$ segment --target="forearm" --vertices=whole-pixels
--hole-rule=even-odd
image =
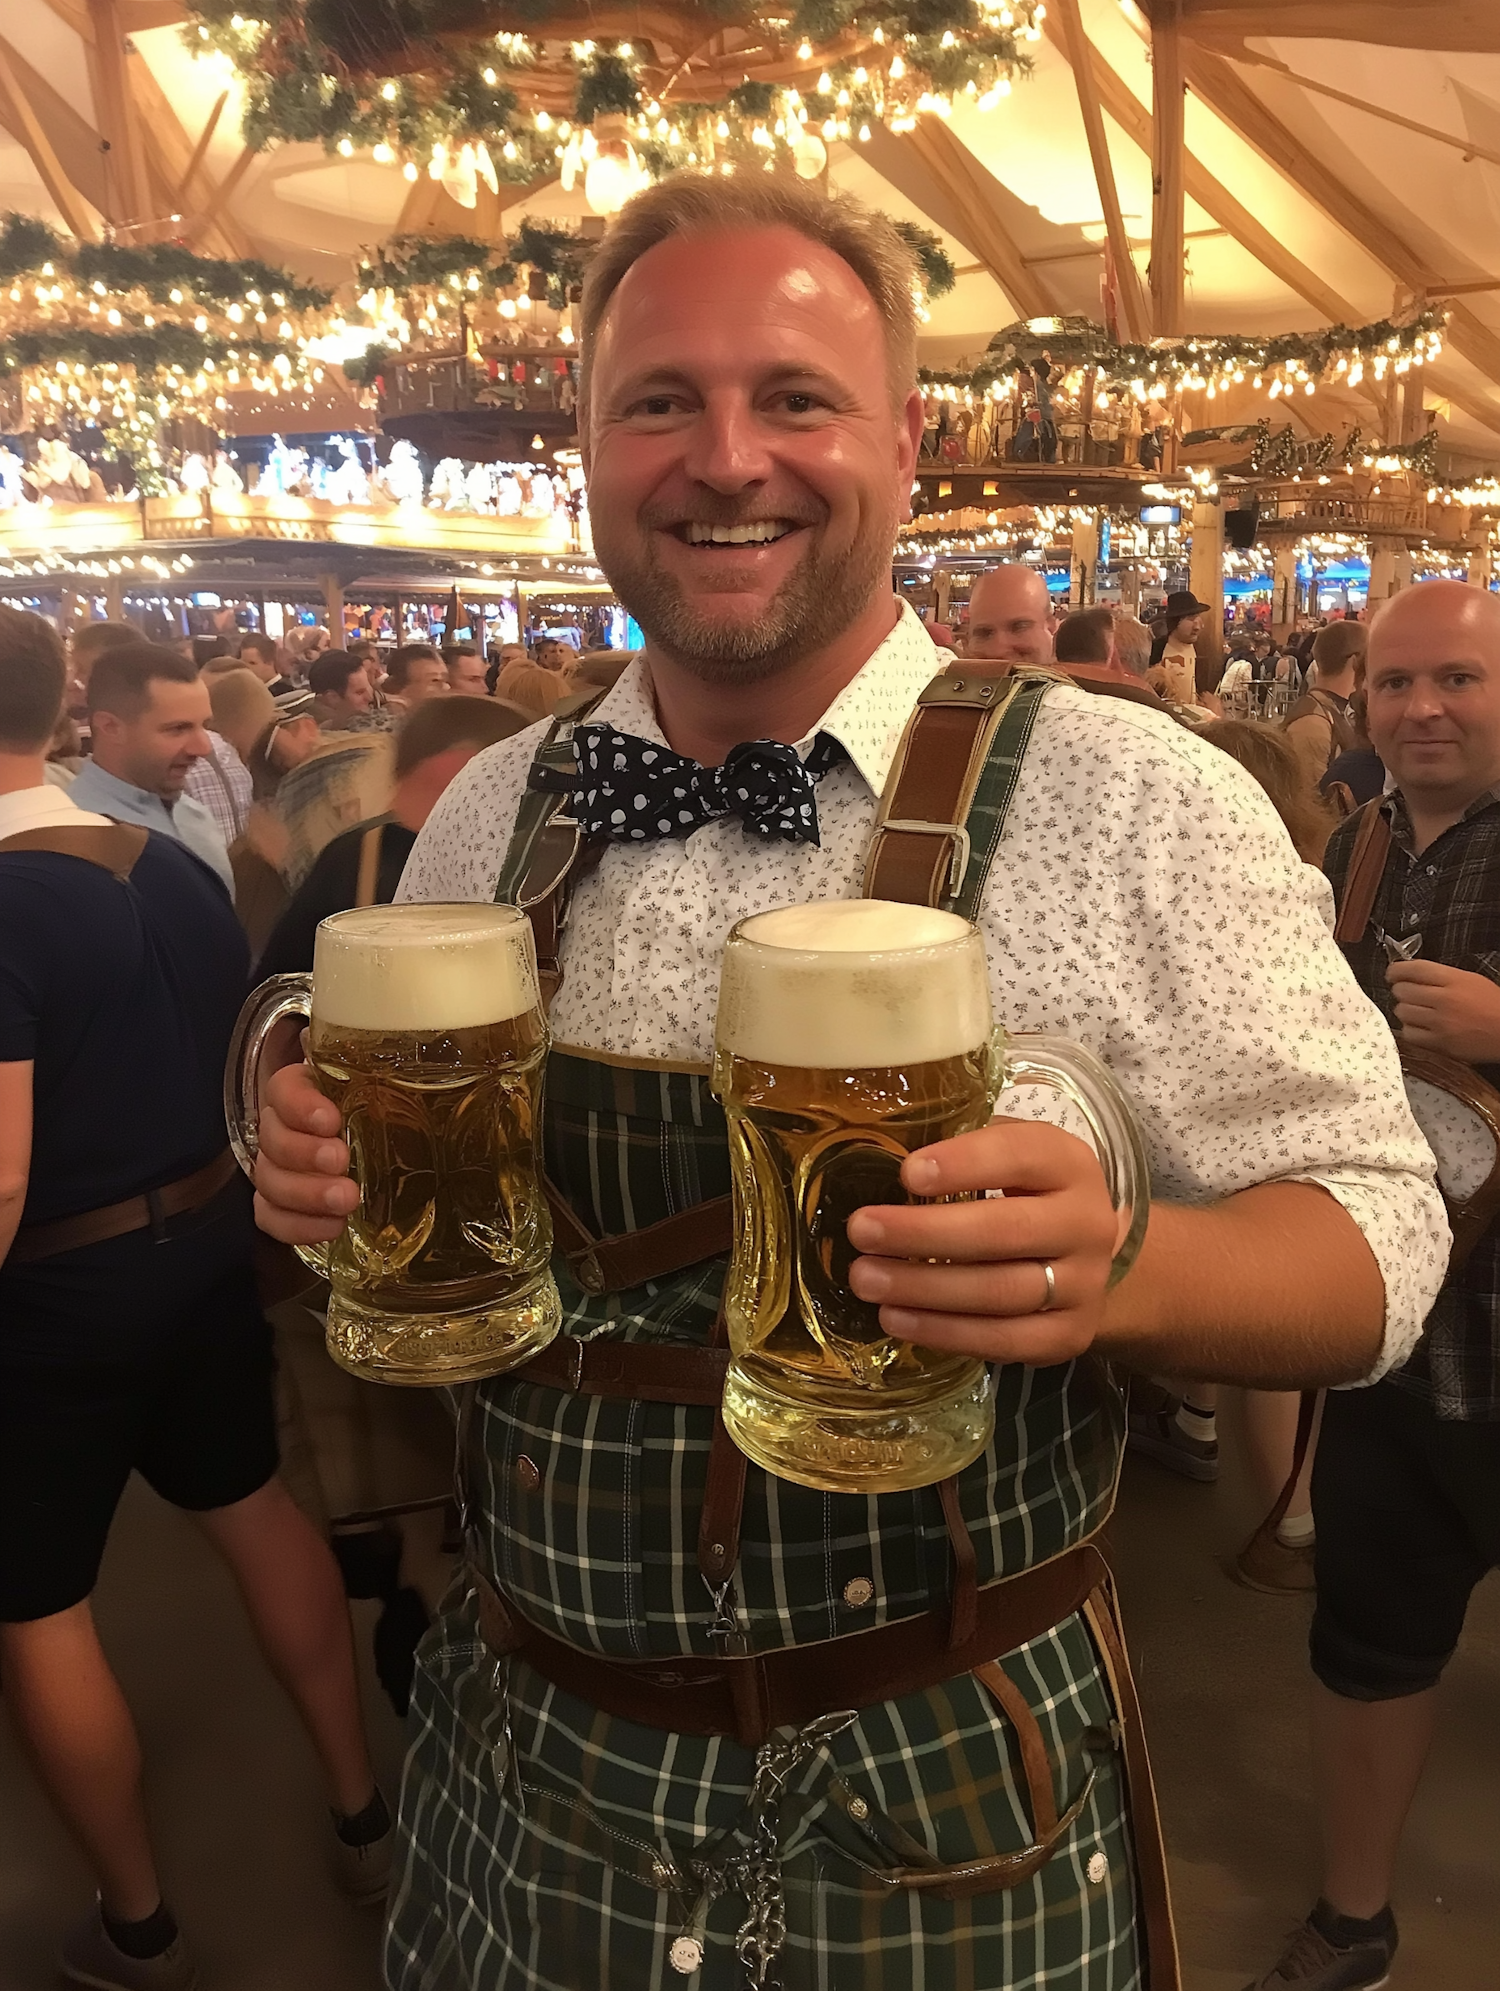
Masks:
[[[1156,1204],[1137,1263],[1108,1297],[1099,1350],[1140,1369],[1264,1388],[1295,1388],[1358,1380],[1376,1365],[1384,1328],[1385,1288],[1377,1262],[1356,1223],[1333,1197],[1313,1183],[1273,1183],[1250,1189],[1205,1209]]]
[[[0,1265],[3,1263],[11,1248],[20,1222],[25,1200],[24,1186],[19,1195],[0,1195]]]

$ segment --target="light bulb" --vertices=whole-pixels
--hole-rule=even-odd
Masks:
[[[824,142],[813,133],[804,131],[792,146],[793,169],[799,178],[809,180],[818,178],[826,168],[828,156]]]

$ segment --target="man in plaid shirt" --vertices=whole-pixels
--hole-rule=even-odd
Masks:
[[[1307,1991],[1383,1984],[1398,1938],[1389,1900],[1399,1839],[1431,1742],[1438,1681],[1458,1642],[1472,1588],[1500,1559],[1500,1224],[1493,1224],[1442,1287],[1413,1354],[1371,1390],[1329,1395],[1313,1474],[1318,1602],[1311,1633],[1316,1784],[1326,1861],[1321,1898],[1286,1954],[1253,1991]],[[1472,1063],[1492,1086],[1500,1086],[1500,598],[1464,584],[1438,580],[1411,588],[1379,611],[1370,634],[1366,678],[1369,735],[1394,784],[1378,807],[1390,823],[1390,845],[1365,933],[1344,943],[1358,981],[1408,1046]],[[1342,904],[1361,818],[1352,818],[1330,840],[1324,865]]]
[[[713,1434],[713,1403],[592,1393],[515,1374],[481,1385],[465,1423],[477,1579],[457,1588],[421,1651],[385,1971],[395,1991],[622,1991],[685,1979],[698,1991],[776,1984],[819,1991],[1140,1991],[1176,1991],[1171,1934],[1147,1947],[1108,1664],[1079,1611],[972,1672],[850,1709],[837,1654],[937,1615],[959,1594],[961,1553],[986,1589],[1061,1558],[1095,1531],[1113,1501],[1123,1418],[1099,1355],[1252,1383],[1361,1380],[1405,1355],[1437,1288],[1448,1238],[1389,1040],[1330,942],[1313,878],[1242,771],[1160,715],[1061,683],[1046,688],[980,915],[999,1011],[1013,1027],[1062,1029],[1096,1048],[1137,1102],[1159,1196],[1135,1267],[1108,1290],[1116,1221],[1094,1152],[1056,1127],[1005,1120],[908,1160],[906,1187],[930,1202],[856,1213],[854,1285],[892,1332],[995,1364],[996,1439],[945,1491],[826,1495],[747,1469],[734,1565],[712,1586],[695,1555]],[[814,836],[778,841],[721,806],[685,831],[622,806],[598,866],[578,881],[563,937],[544,1130],[548,1174],[594,1237],[645,1231],[727,1190],[724,1121],[706,1083],[720,953],[730,923],[768,905],[853,896],[902,727],[935,662],[925,630],[891,595],[890,560],[922,436],[910,259],[889,224],[852,203],[758,175],[669,180],[627,206],[594,258],[583,303],[583,422],[597,553],[649,646],[595,711],[624,767],[681,755],[697,795],[742,743],[772,748],[817,796]],[[761,1743],[622,1717],[550,1678],[536,1643],[497,1657],[479,1601],[496,1594],[575,1677],[629,1679],[632,1660],[705,1672],[730,1639],[769,1664],[795,1649],[837,1682],[825,1714]],[[356,1200],[337,1114],[295,1066],[269,1083],[256,1185],[261,1223],[294,1243],[333,1237]],[[498,889],[538,730],[477,757],[426,825],[401,887],[406,898],[487,899]],[[588,1292],[555,1260],[573,1354],[698,1355],[714,1327],[724,1256],[617,1291]],[[1044,1757],[1045,1802],[1024,1767]],[[955,1191],[1020,1192],[959,1203]]]

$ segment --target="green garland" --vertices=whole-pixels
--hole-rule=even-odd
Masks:
[[[237,301],[254,291],[280,309],[325,309],[333,301],[330,290],[304,283],[286,271],[255,259],[236,260],[205,257],[172,242],[130,248],[116,243],[75,243],[33,217],[12,212],[0,217],[0,283],[40,274],[50,265],[55,275],[68,275],[85,288],[97,283],[113,294],[140,290],[155,303],[182,302],[189,293],[198,300],[222,304]],[[174,300],[173,291],[185,294]]]
[[[1371,468],[1376,458],[1415,473],[1429,481],[1436,477],[1438,437],[1434,428],[1408,444],[1390,444],[1365,437],[1360,427],[1351,428],[1337,443],[1330,431],[1311,438],[1299,435],[1290,423],[1275,431],[1264,417],[1256,423],[1206,427],[1188,432],[1181,438],[1184,448],[1222,442],[1249,446],[1248,467],[1255,476],[1281,478],[1324,472],[1332,468],[1347,471]]]
[[[937,235],[909,221],[897,220],[893,224],[897,233],[912,251],[918,263],[925,294],[928,300],[949,294],[955,287],[957,278],[954,264],[944,250]]]
[[[1007,377],[1026,373],[1046,354],[1062,372],[1075,367],[1096,367],[1111,390],[1166,384],[1173,386],[1234,371],[1249,375],[1290,367],[1314,379],[1336,372],[1338,361],[1394,361],[1426,349],[1445,323],[1445,313],[1430,309],[1406,323],[1386,318],[1360,327],[1335,326],[1308,333],[1288,333],[1269,336],[1205,335],[1148,345],[1118,343],[1096,321],[1072,315],[1026,321],[1006,327],[992,339],[983,360],[969,374],[923,369],[918,377],[924,385],[954,386],[980,394]]]
[[[560,41],[555,0],[519,0],[487,10],[467,0],[257,0],[253,15],[240,12],[244,0],[195,0],[182,38],[191,51],[217,50],[232,62],[245,88],[244,137],[257,150],[279,142],[311,142],[331,150],[382,147],[422,164],[440,147],[485,146],[484,169],[517,184],[554,170],[560,146],[557,122],[534,117],[536,44]],[[807,0],[785,13],[765,0],[752,0],[750,24],[795,46],[807,45],[809,73],[827,73],[831,88],[801,94],[813,130],[832,120],[853,132],[888,115],[876,76],[837,55],[834,44],[851,31],[902,60],[906,75],[893,116],[923,93],[981,92],[1033,66],[1018,47],[1010,12],[987,0]],[[771,119],[780,88],[749,79],[714,102],[672,104],[664,114],[652,97],[648,26],[640,44],[612,41],[574,45],[572,124],[587,127],[601,113],[645,120],[630,136],[653,173],[700,162],[707,132],[721,155],[764,160],[753,148],[749,124]],[[748,20],[744,0],[701,0],[706,17],[737,27]],[[717,122],[731,115],[747,128],[720,134]],[[1014,13],[1028,23],[1031,0],[1014,0]],[[794,130],[772,141],[790,147]]]

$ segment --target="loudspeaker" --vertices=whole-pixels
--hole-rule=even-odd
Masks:
[[[1246,550],[1254,544],[1259,524],[1258,504],[1253,503],[1246,507],[1226,510],[1224,514],[1224,530],[1226,545],[1239,550]]]

